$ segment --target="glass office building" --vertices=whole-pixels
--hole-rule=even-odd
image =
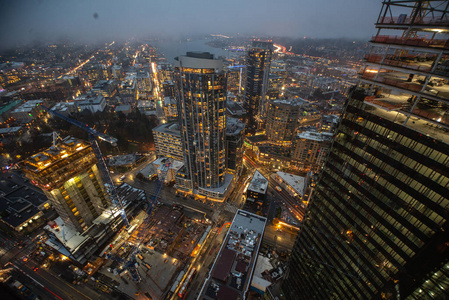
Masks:
[[[327,160],[314,190],[291,256],[282,289],[288,299],[447,299],[449,288],[449,117],[449,78],[448,1],[384,1],[376,26],[378,31],[371,41],[371,51],[366,57],[366,65],[361,72],[360,83],[350,93]]]

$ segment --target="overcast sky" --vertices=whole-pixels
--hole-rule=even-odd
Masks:
[[[367,40],[375,31],[374,25],[381,7],[381,0],[126,0],[2,0],[0,4],[0,44],[4,47],[10,47],[20,43],[42,39],[56,40],[62,37],[81,39],[87,41],[121,39],[119,38],[162,36],[166,35],[181,36],[209,33],[264,35],[269,36],[312,37],[317,38],[342,37]]]

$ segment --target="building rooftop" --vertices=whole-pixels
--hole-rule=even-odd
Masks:
[[[129,154],[116,156],[109,158],[108,163],[109,166],[123,166],[132,164],[136,162],[139,158],[136,154],[132,153],[133,154]]]
[[[302,103],[302,101],[298,98],[294,99],[284,99],[272,100],[271,103],[273,103],[285,105],[295,107],[299,107]]]
[[[256,170],[250,183],[247,189],[258,193],[265,194],[267,190],[268,186],[268,179],[267,179],[257,170]]]
[[[30,100],[24,103],[15,109],[14,108],[13,113],[24,112],[31,112],[36,106],[41,105],[43,104],[44,100],[40,99],[36,100]]]
[[[176,122],[172,122],[174,123],[169,123],[160,125],[154,128],[153,131],[155,131],[168,134],[180,136],[180,131],[179,124]]]
[[[131,110],[131,105],[127,104],[123,104],[125,105],[119,105],[115,107],[115,112],[126,112]]]
[[[0,115],[1,115],[6,112],[10,110],[18,105],[24,101],[22,100],[14,100],[16,101],[12,101],[5,105],[1,107],[0,108]]]
[[[265,135],[255,135],[251,136],[247,136],[246,139],[251,143],[258,143],[267,142],[267,136]]]
[[[244,130],[245,126],[245,124],[241,121],[239,119],[233,118],[228,117],[227,119],[226,117],[226,134],[228,135],[232,135],[239,134]]]
[[[80,172],[90,168],[96,161],[91,145],[84,141],[68,136],[56,145],[36,154],[20,163],[22,168],[27,177],[31,179],[33,183],[43,189],[50,190],[63,184],[68,180]]]
[[[73,102],[59,102],[51,108],[52,110],[63,113],[63,112],[67,112],[74,109],[75,103]]]
[[[177,103],[176,99],[172,97],[164,97],[164,106],[166,106],[173,105]]]
[[[238,210],[221,247],[220,251],[202,288],[200,297],[207,300],[214,299],[245,299],[250,285],[261,241],[265,228],[267,219],[263,217],[242,210]]]
[[[283,172],[277,172],[276,174],[284,181],[293,188],[293,189],[296,193],[302,197],[304,193],[306,186],[306,177],[304,177],[287,173]]]
[[[20,131],[22,127],[23,126],[18,126],[16,127],[10,127],[4,128],[0,128],[0,135],[6,134],[5,135],[9,134],[13,134]]]
[[[302,132],[298,134],[297,138],[312,140],[321,142],[326,141],[331,141],[333,136],[333,133],[327,132],[321,132],[305,131],[307,132]]]
[[[187,52],[186,55],[181,55],[175,58],[176,63],[177,61],[178,67],[185,69],[190,69],[188,68],[199,69],[214,69],[214,71],[221,72],[223,69],[223,60],[219,59],[214,59],[214,56],[208,52]]]
[[[246,112],[242,105],[236,102],[231,101],[227,100],[226,103],[226,108],[229,113],[233,116],[240,116],[245,114]]]
[[[75,101],[78,106],[81,105],[99,105],[103,102],[105,101],[104,96],[102,95],[88,95],[86,96],[77,98]]]

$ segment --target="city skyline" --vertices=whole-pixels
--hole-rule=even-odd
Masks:
[[[349,0],[296,2],[292,0],[224,2],[188,1],[86,1],[23,0],[0,5],[0,116],[0,290],[22,299],[167,299],[174,300],[423,299],[447,299],[449,287],[449,194],[449,0]]]
[[[40,41],[54,42],[64,38],[82,42],[105,41],[134,38],[165,37],[169,36],[177,38],[195,35],[220,33],[234,36],[239,35],[280,36],[294,37],[368,39],[373,33],[371,25],[375,22],[380,6],[380,1],[327,1],[323,0],[303,3],[287,0],[277,6],[268,1],[228,1],[214,5],[201,1],[195,2],[175,1],[150,3],[145,1],[134,1],[126,3],[119,1],[96,1],[92,2],[74,1],[48,1],[4,2],[0,11],[2,44],[0,48],[10,48],[31,42]]]

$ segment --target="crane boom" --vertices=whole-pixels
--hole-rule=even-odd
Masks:
[[[41,106],[44,110],[57,117],[68,122],[69,123],[78,127],[85,131],[89,134],[89,139],[91,143],[93,150],[98,162],[98,166],[101,173],[107,189],[113,203],[119,207],[122,218],[124,222],[127,227],[129,226],[129,222],[127,218],[123,203],[117,193],[111,177],[98,144],[96,138],[98,138],[109,143],[114,146],[118,145],[117,144],[117,139],[113,138],[108,135],[101,133],[92,128],[86,124],[76,120],[70,118],[45,106]]]

